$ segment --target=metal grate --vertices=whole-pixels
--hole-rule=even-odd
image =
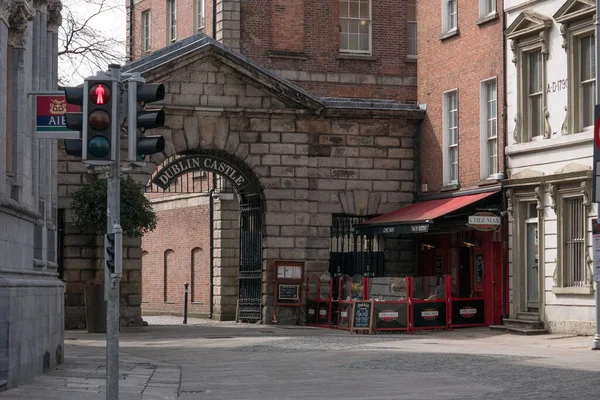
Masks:
[[[240,205],[240,258],[239,281],[239,320],[245,322],[255,322],[261,320],[262,284],[262,208],[260,199],[251,199],[246,203]]]
[[[580,196],[573,198],[568,198],[564,200],[564,234],[565,238],[564,243],[565,280],[564,285],[568,287],[579,287],[587,284],[586,275],[585,238],[585,224],[583,200]]]

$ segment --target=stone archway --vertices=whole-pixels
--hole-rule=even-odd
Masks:
[[[264,202],[263,191],[256,175],[240,160],[223,151],[213,150],[206,150],[169,157],[152,175],[151,182],[152,188],[159,188],[164,191],[169,189],[171,185],[191,180],[186,175],[199,171],[210,173],[211,181],[216,183],[215,175],[226,179],[239,197],[239,210],[218,210],[222,213],[228,213],[231,220],[231,214],[237,214],[235,218],[238,222],[238,244],[232,244],[229,236],[219,227],[221,235],[213,237],[214,202],[212,193],[208,193],[209,199],[210,227],[209,284],[210,289],[209,302],[209,316],[213,316],[213,305],[217,306],[217,319],[231,319],[236,312],[241,322],[255,322],[261,320],[262,286],[262,237]],[[232,261],[236,262],[234,274],[237,279],[236,296],[228,292],[225,277],[231,278]],[[159,221],[162,225],[169,224],[174,232],[178,232],[180,217],[185,213],[175,214],[178,210],[172,209],[169,215],[175,217],[174,221]],[[157,238],[151,233],[149,242],[163,244],[170,248],[168,241],[174,241],[173,237]],[[219,278],[216,286],[220,294],[217,298],[216,304],[213,295],[213,270]],[[187,275],[179,270],[182,266],[170,265],[180,275]],[[181,193],[190,193],[189,186],[177,191]],[[165,271],[163,286],[166,294],[167,283]],[[237,260],[232,260],[230,254],[237,251]],[[215,258],[221,261],[216,267],[214,263]],[[229,255],[226,260],[222,257],[225,253]],[[192,183],[191,193],[196,189]],[[204,218],[200,223],[207,224]],[[214,251],[224,253],[216,255]]]

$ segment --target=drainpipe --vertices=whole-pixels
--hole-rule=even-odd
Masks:
[[[212,15],[212,33],[213,39],[217,40],[216,39],[216,19],[217,11],[216,13],[217,4],[217,0],[213,0]]]
[[[210,261],[209,270],[209,319],[213,319],[213,312],[214,308],[213,304],[214,292],[214,225],[214,201],[213,194],[216,190],[216,183],[215,176],[211,174],[212,187],[209,191],[209,243],[210,241],[209,254]]]
[[[505,150],[508,144],[507,107],[507,70],[506,43],[504,36],[506,25],[506,16],[504,10],[504,0],[501,1],[502,41],[503,69],[503,149],[504,147],[503,156],[504,164],[503,169],[504,179],[508,179],[507,170],[508,159]],[[508,269],[508,259],[509,253],[508,248],[509,234],[508,236],[509,226],[509,217],[507,212],[508,204],[508,200],[503,190],[503,209],[505,213],[504,219],[503,262],[503,276],[502,283],[503,287],[502,292],[503,296],[502,300],[503,308],[503,312],[502,321],[508,317],[507,308],[509,282]]]
[[[134,14],[134,1],[136,0],[130,0],[129,5],[130,10],[129,11],[129,61],[133,61],[134,57],[134,50],[133,52],[134,42],[133,36],[134,34],[133,30]]]

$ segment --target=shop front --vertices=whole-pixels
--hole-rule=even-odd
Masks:
[[[484,325],[499,325],[506,311],[507,274],[503,244],[506,231],[502,214],[502,197],[499,188],[489,191],[454,197],[419,201],[398,210],[367,220],[355,227],[356,235],[385,235],[389,238],[410,234],[415,236],[417,266],[410,290],[411,305],[410,316],[415,328],[431,326],[448,326],[448,320],[453,326]],[[433,303],[446,300],[448,307]],[[445,315],[446,322],[441,320],[440,315]]]

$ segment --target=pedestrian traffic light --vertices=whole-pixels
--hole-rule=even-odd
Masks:
[[[66,103],[71,105],[82,106],[87,101],[85,92],[83,86],[78,87],[66,87],[63,89],[65,93]],[[82,112],[65,112],[65,123],[67,128],[81,133],[83,130],[84,121]],[[65,148],[67,155],[78,157],[82,157],[82,140],[81,139],[65,139],[64,142]]]
[[[158,128],[164,126],[165,118],[164,111],[159,109],[149,110],[144,109],[146,104],[164,100],[165,89],[163,84],[146,84],[143,78],[137,76],[129,79],[128,90],[128,114],[127,118],[128,130],[128,160],[131,162],[138,162],[143,161],[146,156],[164,151],[165,145],[165,141],[163,136],[145,136],[142,134],[149,129]],[[141,129],[141,135],[138,135],[138,128]]]
[[[116,148],[119,144],[118,104],[120,97],[116,80],[109,77],[94,76],[87,78],[84,82],[84,95],[86,99],[83,108],[84,118],[82,136],[83,143],[82,148],[82,158],[84,162],[94,165],[107,165],[116,160]]]
[[[115,233],[109,233],[105,235],[105,262],[107,267],[111,273],[115,272]]]

